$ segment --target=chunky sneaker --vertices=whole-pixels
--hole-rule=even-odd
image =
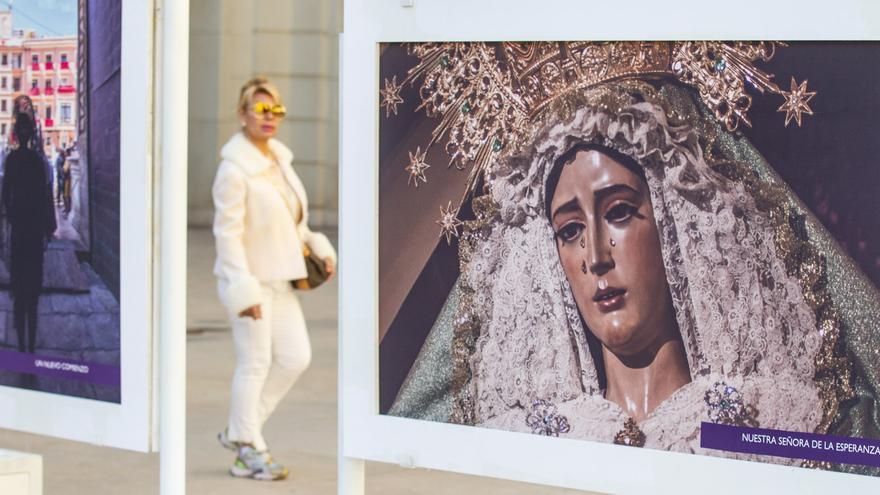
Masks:
[[[216,435],[217,436],[218,442],[225,448],[236,453],[241,446],[240,442],[230,440],[228,437],[228,427]]]
[[[284,480],[289,474],[289,470],[285,467],[275,462],[269,452],[262,452],[258,451],[249,445],[243,445],[238,450],[238,455],[233,465],[230,469],[230,474],[235,477],[246,478],[251,478],[257,480],[268,481]]]

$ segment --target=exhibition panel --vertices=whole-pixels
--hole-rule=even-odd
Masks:
[[[858,2],[845,5],[833,26],[814,11],[797,11],[795,24],[767,25],[754,3],[735,12],[721,38],[764,41],[716,41],[698,9],[640,2],[637,9],[556,1],[540,8],[451,2],[377,6],[347,1],[342,74],[342,263],[359,269],[343,273],[340,309],[341,493],[360,493],[358,458],[577,488],[616,492],[698,490],[717,477],[735,474],[739,483],[716,488],[721,491],[773,493],[783,487],[877,489],[880,437],[876,409],[880,337],[880,239],[877,235],[876,111],[880,98],[875,82],[880,44],[873,42],[801,42],[794,39],[876,38],[859,20]]]
[[[44,13],[53,27],[20,28],[17,7],[0,14],[3,42],[2,87],[10,96],[0,100],[12,110],[0,125],[4,140],[2,262],[0,272],[0,304],[4,329],[0,346],[0,423],[2,427],[142,451],[152,450],[153,364],[153,245],[154,241],[153,132],[154,23],[151,2],[78,2],[56,5]]]

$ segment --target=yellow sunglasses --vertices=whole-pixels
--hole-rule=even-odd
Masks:
[[[262,116],[271,115],[277,117],[283,117],[286,113],[286,109],[283,105],[279,104],[271,104],[263,102],[258,102],[253,105],[252,110],[256,115],[264,115]]]

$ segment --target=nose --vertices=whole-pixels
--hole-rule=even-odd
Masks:
[[[587,236],[585,248],[588,252],[589,271],[596,276],[601,276],[615,267],[615,263],[611,251],[610,241],[606,241],[607,234],[600,229],[591,228],[587,228],[583,234]]]

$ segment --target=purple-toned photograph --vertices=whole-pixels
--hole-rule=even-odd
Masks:
[[[121,2],[94,0],[64,0],[0,7],[0,221],[0,385],[111,402],[120,403],[120,182],[120,92]]]
[[[880,44],[864,42],[570,41],[566,42],[457,42],[381,44],[379,82],[379,337],[380,413],[389,415],[557,437],[880,476],[880,292],[880,223],[878,113],[880,109]]]

